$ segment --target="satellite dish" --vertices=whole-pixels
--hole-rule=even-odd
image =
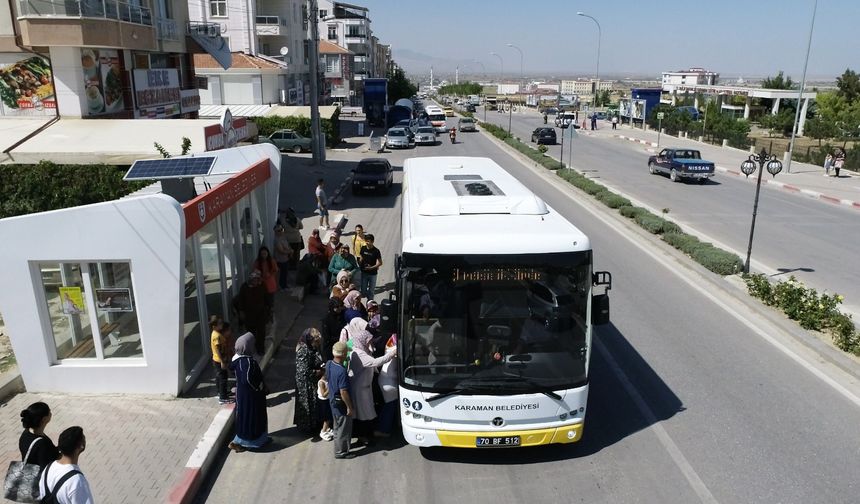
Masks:
[[[289,51],[288,47],[285,46],[280,48],[280,53],[282,56],[286,56],[287,55]]]

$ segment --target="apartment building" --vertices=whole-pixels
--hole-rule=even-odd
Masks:
[[[708,71],[702,68],[696,67],[692,67],[686,70],[662,72],[662,77],[661,81],[664,86],[669,85],[716,85],[719,81],[719,73]]]
[[[393,62],[391,46],[386,44],[379,43],[377,36],[372,36],[372,44],[374,48],[375,60],[374,58],[375,66],[374,76],[383,77],[389,74],[392,69],[391,66]]]
[[[594,94],[596,90],[603,91],[612,89],[613,81],[600,81],[593,79],[579,79],[575,80],[561,80],[561,94],[566,95],[588,96]]]
[[[277,90],[278,101],[291,105],[305,105],[310,102],[308,29],[309,25],[308,6],[306,0],[256,0],[251,2],[239,0],[189,0],[189,16],[193,21],[217,24],[232,53],[243,53],[253,58],[263,58],[267,63],[258,60],[250,66],[263,66],[269,71],[269,63],[279,66]],[[252,61],[248,57],[239,59],[244,62]],[[247,72],[240,71],[241,76],[248,76]],[[217,96],[218,92],[212,92],[209,96]],[[258,96],[270,95],[267,91]],[[207,70],[204,75],[211,75]]]
[[[204,25],[190,26],[188,22],[188,4],[182,0],[133,1],[128,3],[115,0],[14,0],[0,4],[0,115],[7,117],[164,118],[195,117],[199,106],[199,95],[190,51],[208,51],[223,62],[224,52],[219,33]]]
[[[352,89],[353,61],[354,55],[347,49],[327,41],[319,40],[320,69],[324,77],[323,86],[320,92],[323,104],[330,104],[336,102],[351,104],[355,101],[354,93]]]
[[[352,80],[352,87],[359,102],[354,105],[361,105],[360,100],[363,95],[362,79],[382,76],[376,72],[375,59],[375,51],[369,11],[366,7],[328,0],[318,0],[319,20],[318,26],[320,39],[330,42],[347,49],[353,54],[354,62]]]

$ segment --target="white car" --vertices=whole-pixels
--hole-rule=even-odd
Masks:
[[[409,148],[410,146],[409,136],[404,128],[392,128],[387,131],[385,146],[389,148]]]
[[[431,126],[421,126],[416,130],[415,137],[415,141],[416,145],[435,145],[437,142],[437,134],[435,129]]]

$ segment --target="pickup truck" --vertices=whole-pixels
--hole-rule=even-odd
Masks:
[[[715,166],[713,162],[702,160],[699,150],[676,148],[667,148],[660,151],[657,155],[649,157],[648,164],[650,174],[667,173],[673,182],[680,182],[683,178],[696,179],[701,184],[707,183],[707,179],[714,176]]]

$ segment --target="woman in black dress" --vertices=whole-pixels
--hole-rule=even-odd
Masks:
[[[24,430],[19,439],[19,449],[21,453],[21,459],[26,463],[36,464],[42,469],[58,458],[59,453],[56,447],[48,436],[44,434],[45,427],[51,420],[52,414],[48,405],[43,402],[35,402],[20,412],[20,416]],[[29,450],[29,460],[24,460]]]
[[[320,332],[314,328],[309,328],[304,331],[296,348],[296,385],[295,424],[302,433],[314,435],[321,426],[322,420],[319,414],[316,402],[318,381],[322,375],[322,368],[323,362],[319,349],[322,338]]]

